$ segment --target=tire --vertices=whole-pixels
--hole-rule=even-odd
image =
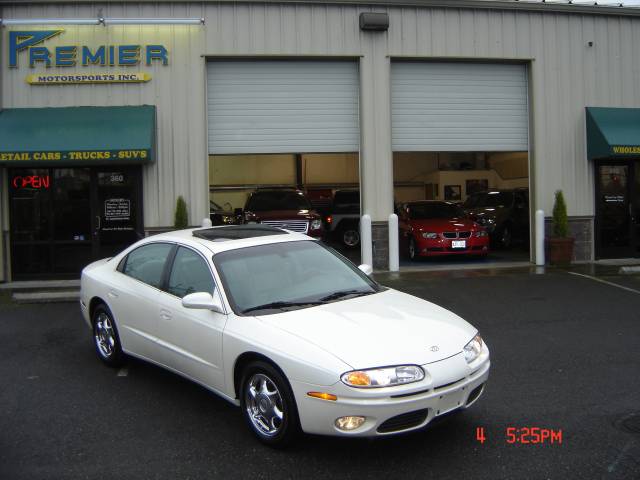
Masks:
[[[408,245],[408,256],[411,261],[415,261],[418,259],[416,242],[415,241],[413,237],[410,237]]]
[[[120,367],[125,363],[126,357],[122,350],[118,332],[113,316],[108,307],[103,304],[99,304],[95,309],[92,316],[93,334],[94,347],[98,356],[102,362],[111,367]]]
[[[356,248],[360,243],[360,234],[359,229],[355,226],[349,226],[341,229],[340,234],[340,238],[341,242],[345,247],[350,248]]]
[[[275,448],[283,448],[290,444],[300,433],[300,424],[294,396],[287,380],[273,365],[263,361],[256,361],[249,364],[244,370],[241,382],[240,401],[244,418],[249,428],[262,443]]]

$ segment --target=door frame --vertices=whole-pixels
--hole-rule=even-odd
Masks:
[[[630,207],[633,201],[632,196],[632,189],[636,181],[636,175],[640,173],[640,168],[637,168],[637,159],[625,159],[603,158],[594,161],[594,209],[595,213],[594,220],[594,245],[595,259],[620,258],[630,258],[638,256],[637,251],[637,243],[640,239],[636,238],[634,224],[632,215],[630,211],[628,212],[629,218],[629,233],[630,243],[628,247],[609,247],[609,252],[615,249],[621,253],[608,253],[607,248],[602,245],[602,235],[601,228],[603,221],[602,204],[600,200],[601,194],[601,187],[599,170],[601,166],[625,166],[628,170],[626,193]]]

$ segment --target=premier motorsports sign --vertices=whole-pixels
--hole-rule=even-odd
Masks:
[[[157,63],[168,65],[168,52],[164,45],[156,44],[100,45],[96,46],[78,45],[63,45],[49,48],[43,44],[49,40],[62,34],[64,30],[58,29],[54,30],[22,31],[9,31],[8,49],[9,68],[18,68],[20,62],[28,62],[30,68],[45,67],[87,67],[91,66],[110,67],[134,67],[143,64],[150,66]],[[45,71],[26,76],[26,80],[29,84],[38,85],[92,83],[137,83],[150,81],[151,77],[148,73],[138,72],[89,72],[49,73]]]

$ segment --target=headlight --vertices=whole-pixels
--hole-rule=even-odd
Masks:
[[[422,236],[427,239],[437,239],[438,237],[438,233],[432,232],[426,232],[422,233]]]
[[[319,219],[315,219],[311,221],[311,229],[314,230],[320,229],[322,226],[322,221]]]
[[[471,363],[478,358],[481,352],[483,344],[483,340],[478,333],[466,346],[465,344],[464,351],[465,359],[467,363]]]
[[[476,232],[475,232],[474,236],[477,237],[486,237],[488,235],[486,231],[484,230],[480,230]]]
[[[425,378],[425,373],[419,366],[413,365],[404,365],[398,366],[346,372],[341,377],[342,382],[349,386],[367,388],[386,387],[406,384],[419,381]]]

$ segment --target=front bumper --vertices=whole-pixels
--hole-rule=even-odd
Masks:
[[[429,424],[435,418],[459,409],[465,409],[471,406],[481,395],[489,375],[490,363],[488,350],[485,346],[480,358],[471,365],[467,364],[462,353],[441,361],[421,366],[428,374],[424,380],[404,386],[375,389],[359,389],[346,386],[340,382],[328,387],[291,381],[300,417],[301,427],[307,433],[351,437],[368,437],[392,435],[422,428]],[[340,430],[335,425],[335,419],[345,416],[361,416],[367,418],[359,428],[349,431]],[[306,395],[310,391],[331,393],[337,396],[337,401],[322,400]]]
[[[479,237],[472,237],[464,239],[459,239],[465,241],[465,248],[453,248],[452,243],[455,239],[442,238],[432,239],[426,239],[420,236],[415,238],[418,255],[425,257],[447,255],[488,255],[490,242],[489,236]]]

